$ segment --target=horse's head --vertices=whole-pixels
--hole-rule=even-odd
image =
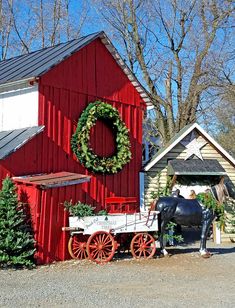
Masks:
[[[216,200],[217,200],[219,204],[223,204],[226,198],[230,196],[226,185],[227,184],[221,183],[211,187],[211,190],[212,194]]]

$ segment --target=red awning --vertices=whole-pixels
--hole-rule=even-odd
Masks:
[[[47,189],[51,188],[60,187],[79,184],[86,182],[89,182],[91,177],[89,176],[75,173],[65,172],[59,172],[57,173],[44,174],[36,175],[29,175],[25,176],[13,177],[13,180],[17,183],[24,183],[28,185],[37,186],[38,186],[43,189]]]

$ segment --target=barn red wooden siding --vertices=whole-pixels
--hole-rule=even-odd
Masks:
[[[109,103],[118,109],[123,119],[130,131],[132,158],[131,162],[124,167],[122,171],[115,175],[97,175],[93,176],[90,184],[85,185],[84,190],[84,198],[82,201],[93,204],[99,208],[103,208],[106,196],[139,196],[139,178],[138,174],[141,168],[142,154],[142,124],[143,108],[142,101],[139,94],[102,43],[98,39],[52,69],[40,79],[39,116],[39,125],[45,125],[45,132],[42,147],[43,154],[49,159],[43,161],[42,172],[52,172],[56,170],[67,170],[73,172],[88,173],[79,163],[74,161],[73,155],[70,145],[70,138],[76,127],[76,124],[82,112],[90,102],[100,99]],[[109,140],[112,140],[113,136],[103,125],[99,125],[94,131],[95,135],[92,139],[98,153],[108,154],[112,151]]]
[[[64,200],[69,200],[85,202],[96,206],[98,210],[105,207],[105,198],[113,196],[136,197],[139,201],[139,173],[142,162],[142,120],[144,108],[143,102],[139,94],[103,44],[97,39],[46,73],[39,81],[39,125],[45,125],[45,130],[8,158],[1,162],[0,175],[3,179],[7,174],[17,176],[31,174],[65,171],[92,175],[91,183],[68,187],[59,193],[55,191],[45,196],[43,192],[39,195],[28,193],[32,199],[31,210],[39,213],[38,205],[41,201],[41,211],[37,218],[37,224],[33,226],[45,236],[40,237],[41,244],[45,252],[40,252],[40,262],[45,263],[68,258],[67,249],[67,236],[61,231],[61,227],[68,224],[68,216],[60,207]],[[70,143],[71,135],[75,130],[77,121],[85,107],[91,102],[98,99],[110,103],[119,110],[122,118],[130,131],[132,159],[120,172],[114,175],[104,175],[90,174],[76,159],[71,150]],[[112,134],[108,128],[100,122],[93,131],[92,142],[97,152],[106,155],[113,151]],[[53,253],[48,257],[47,245],[51,245]],[[51,218],[55,214],[57,218],[56,222]]]

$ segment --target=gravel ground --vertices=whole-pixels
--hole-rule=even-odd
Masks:
[[[105,265],[99,265],[86,261],[74,261],[60,262],[47,266],[42,266],[32,270],[0,270],[0,307],[110,307],[211,307],[235,307],[235,248],[233,243],[217,246],[208,241],[208,246],[213,255],[210,259],[202,259],[197,252],[198,243],[190,246],[178,246],[167,250],[173,255],[167,258],[156,258],[144,261],[137,261],[127,257],[115,260]]]

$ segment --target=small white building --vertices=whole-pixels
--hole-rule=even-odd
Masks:
[[[173,191],[178,188],[183,196],[187,199],[192,189],[197,193],[203,192],[211,186],[217,184],[222,180],[229,185],[229,190],[231,197],[235,198],[235,159],[224,149],[200,126],[196,123],[185,127],[171,139],[167,145],[159,150],[156,155],[145,164],[140,175],[141,183],[141,205],[143,209],[148,206],[159,191],[164,189],[168,185],[171,191]]]

